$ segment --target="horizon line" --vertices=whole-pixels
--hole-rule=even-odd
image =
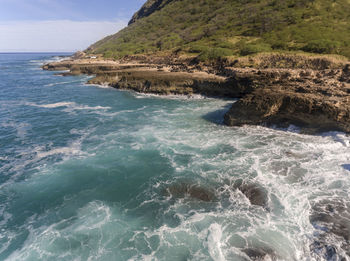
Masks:
[[[0,54],[18,54],[22,53],[24,54],[28,54],[33,53],[31,54],[40,53],[74,53],[77,51],[0,51]]]

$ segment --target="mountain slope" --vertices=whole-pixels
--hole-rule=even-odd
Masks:
[[[302,51],[314,53],[327,53],[344,55],[350,58],[350,0],[149,0],[133,17],[128,26],[119,32],[96,43],[87,49],[87,53],[102,54],[106,57],[117,58],[127,55],[151,53],[168,54],[173,52],[199,56],[202,61],[223,56],[242,56],[261,52],[278,51]]]
[[[142,18],[146,17],[150,15],[156,11],[159,10],[169,3],[176,0],[149,0],[142,6],[140,10],[135,13],[131,19],[128,24],[130,25],[131,24]]]

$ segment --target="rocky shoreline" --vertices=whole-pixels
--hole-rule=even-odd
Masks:
[[[230,61],[226,60],[215,61],[210,64],[203,64],[193,59],[179,59],[172,57],[161,58],[149,57],[128,57],[119,61],[112,61],[96,58],[74,57],[67,60],[45,64],[42,69],[54,71],[66,71],[59,75],[77,75],[84,74],[96,76],[87,83],[107,85],[120,89],[132,90],[138,92],[165,95],[173,94],[188,95],[199,94],[207,96],[234,98],[240,98],[225,115],[225,123],[230,126],[253,125],[280,126],[285,127],[291,124],[300,126],[305,133],[314,133],[333,130],[350,133],[350,64],[345,62],[339,64],[324,58],[306,58],[299,56],[291,56],[275,55],[256,60],[251,59]]]

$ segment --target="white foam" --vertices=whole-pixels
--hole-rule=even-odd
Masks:
[[[76,103],[72,102],[61,102],[50,104],[43,104],[29,103],[29,102],[25,104],[27,105],[36,107],[45,108],[50,108],[67,107],[72,106]]]
[[[108,83],[104,84],[84,84],[87,86],[93,86],[98,88],[107,89],[113,89],[113,87],[108,84]]]
[[[123,232],[123,226],[116,220],[111,220],[111,211],[109,206],[102,202],[98,201],[93,201],[82,207],[77,210],[78,213],[76,217],[66,219],[62,219],[57,222],[47,226],[34,227],[30,225],[25,228],[29,233],[29,235],[21,248],[16,250],[9,256],[7,260],[29,260],[33,258],[43,260],[55,259],[74,260],[80,260],[76,255],[88,253],[88,260],[101,260],[110,253],[105,247],[103,243],[107,244],[109,240],[113,239],[113,234],[108,235],[111,227],[120,227],[121,232]],[[69,243],[78,243],[80,247],[77,249]],[[64,252],[56,253],[63,248]],[[33,217],[34,220],[41,217]]]
[[[94,128],[92,128],[87,131],[85,130],[77,130],[75,129],[71,130],[72,135],[73,134],[77,134],[81,135],[78,139],[69,144],[68,146],[64,147],[53,147],[52,149],[50,145],[49,150],[46,147],[40,146],[35,147],[32,151],[36,153],[36,157],[35,160],[39,160],[46,157],[62,154],[65,158],[66,159],[68,159],[72,157],[78,157],[76,156],[82,157],[91,156],[95,154],[84,151],[81,149],[82,143],[90,134],[90,133],[94,131]]]
[[[76,83],[80,83],[83,81],[66,81],[64,82],[60,82],[52,83],[44,85],[45,87],[49,87],[61,85],[70,84]]]
[[[222,232],[222,228],[220,224],[214,223],[215,224],[211,224],[209,228],[208,243],[208,247],[210,256],[216,261],[224,261],[225,259],[222,251],[221,248]]]
[[[246,218],[252,225],[248,235],[253,235],[259,226],[269,229],[274,228],[279,230],[285,228],[282,234],[284,238],[283,244],[278,242],[266,242],[277,250],[283,257],[291,256],[283,260],[291,260],[295,257],[299,260],[313,260],[306,256],[304,247],[310,244],[310,237],[314,230],[309,221],[309,215],[310,207],[309,198],[315,195],[324,193],[332,187],[332,193],[343,193],[344,186],[339,189],[331,184],[339,182],[350,185],[349,174],[342,168],[342,164],[350,163],[349,137],[341,133],[323,136],[302,135],[297,132],[289,132],[261,127],[246,126],[241,128],[237,128],[205,126],[206,130],[202,130],[200,124],[191,126],[185,113],[186,109],[179,108],[178,115],[159,110],[153,118],[153,122],[163,121],[165,116],[170,123],[166,128],[155,127],[150,124],[141,129],[134,134],[135,139],[147,141],[147,133],[157,140],[150,144],[145,149],[157,146],[162,156],[168,159],[173,169],[181,175],[185,172],[190,172],[195,179],[201,177],[217,181],[229,180],[233,182],[239,177],[257,182],[267,189],[277,200],[273,199],[271,213],[266,216],[252,216]],[[235,193],[230,197],[231,205],[221,210],[230,213],[231,207],[236,210],[231,213],[231,221],[247,212],[250,207],[249,201],[241,201]],[[222,144],[236,149],[231,152],[219,152],[215,155],[205,158],[205,150]],[[180,155],[190,155],[189,160],[183,163],[176,158]],[[183,117],[178,126],[173,121],[176,117]],[[201,171],[208,166],[212,166],[213,171],[208,170]],[[285,175],[277,174],[285,167]],[[219,211],[212,214],[220,216],[223,214]],[[188,216],[182,216],[182,220],[188,220]],[[202,114],[207,109],[202,107]],[[294,126],[288,130],[294,130]],[[179,201],[180,205],[184,203]]]
[[[138,207],[148,208],[160,205],[163,220],[174,218],[179,222],[172,226],[158,221],[160,225],[150,226],[141,218],[142,224],[136,224],[131,214],[121,221],[115,221],[115,209],[102,202],[94,202],[78,210],[78,219],[61,231],[50,227],[50,237],[40,237],[44,235],[37,230],[36,237],[43,242],[54,237],[64,238],[63,233],[67,237],[73,233],[89,236],[93,243],[88,242],[93,259],[97,256],[107,260],[103,247],[113,241],[114,251],[120,251],[118,247],[124,243],[124,252],[129,247],[135,255],[129,260],[154,260],[165,254],[167,249],[184,247],[192,260],[208,259],[208,252],[213,260],[241,260],[243,248],[267,246],[277,253],[281,260],[315,260],[308,251],[315,230],[309,220],[312,198],[326,197],[331,198],[339,194],[347,195],[350,184],[350,175],[341,165],[350,163],[349,137],[342,133],[333,133],[320,136],[312,136],[261,127],[248,126],[232,128],[213,124],[202,119],[202,116],[216,109],[222,109],[229,102],[218,100],[192,102],[170,110],[162,108],[148,112],[145,107],[141,108],[149,117],[143,127],[127,129],[93,137],[101,142],[95,151],[117,151],[121,147],[135,150],[156,151],[171,170],[165,181],[157,176],[150,183],[150,188],[138,196],[144,200]],[[174,200],[170,197],[161,197],[159,191],[182,178],[192,179],[199,183],[203,182],[215,190],[217,198],[212,202],[204,202],[186,197]],[[240,178],[246,181],[259,184],[268,191],[269,201],[269,210],[251,204],[247,197],[232,185]],[[37,147],[37,157],[41,158],[60,153],[69,156],[81,155],[81,147],[78,143],[58,148],[50,147]],[[44,108],[62,108],[68,110],[81,105],[70,102],[43,104]],[[146,245],[153,236],[160,242],[145,255],[137,246]],[[112,230],[120,225],[128,232],[122,235]],[[118,111],[115,115],[134,113],[135,110]],[[120,143],[126,137],[133,142],[126,145]],[[81,130],[72,129],[71,134],[82,134]],[[97,113],[110,113],[97,108]],[[40,250],[46,246],[33,244]],[[28,242],[27,251],[34,245]]]
[[[1,124],[0,126],[3,127],[7,128],[8,127],[15,129],[17,133],[17,137],[23,140],[24,139],[25,139],[28,129],[32,128],[30,127],[32,126],[28,123],[20,122],[22,123],[17,123],[13,121],[9,121],[9,122]]]
[[[177,94],[163,95],[159,94],[145,93],[131,92],[133,93],[135,98],[139,99],[148,98],[157,98],[173,100],[199,100],[208,99],[206,100],[212,99],[212,100],[216,98],[214,98],[206,97],[206,96],[198,94],[185,95]]]
[[[95,106],[91,106],[78,104],[74,102],[60,102],[49,104],[41,104],[31,103],[27,102],[26,105],[42,108],[56,108],[65,107],[67,108],[66,112],[70,112],[73,110],[107,110],[111,109],[111,107]]]
[[[42,61],[43,64],[54,62],[59,62],[71,59],[71,57],[66,57],[54,56],[48,59],[43,60],[39,60],[37,61]]]
[[[37,151],[37,156],[38,158],[42,158],[50,156],[57,154],[72,155],[79,155],[83,154],[81,150],[77,148],[67,147],[60,147],[62,148],[57,148],[47,151]]]

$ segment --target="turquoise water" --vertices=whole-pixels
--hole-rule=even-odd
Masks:
[[[222,124],[222,117],[233,101],[216,99],[150,96],[85,84],[87,76],[61,77],[39,68],[44,62],[61,59],[53,54],[0,54],[0,260],[249,260],[246,249],[271,249],[279,260],[338,260],[310,247],[326,230],[309,220],[313,204],[326,199],[350,202],[349,190],[350,180],[350,138],[342,133],[327,133],[317,136],[301,135],[294,131],[276,130],[260,127],[227,127]],[[254,205],[235,185],[239,181],[257,184],[266,192],[268,202],[266,207]],[[342,255],[344,239],[330,234],[326,241]],[[196,188],[200,193],[191,192],[189,188]]]

